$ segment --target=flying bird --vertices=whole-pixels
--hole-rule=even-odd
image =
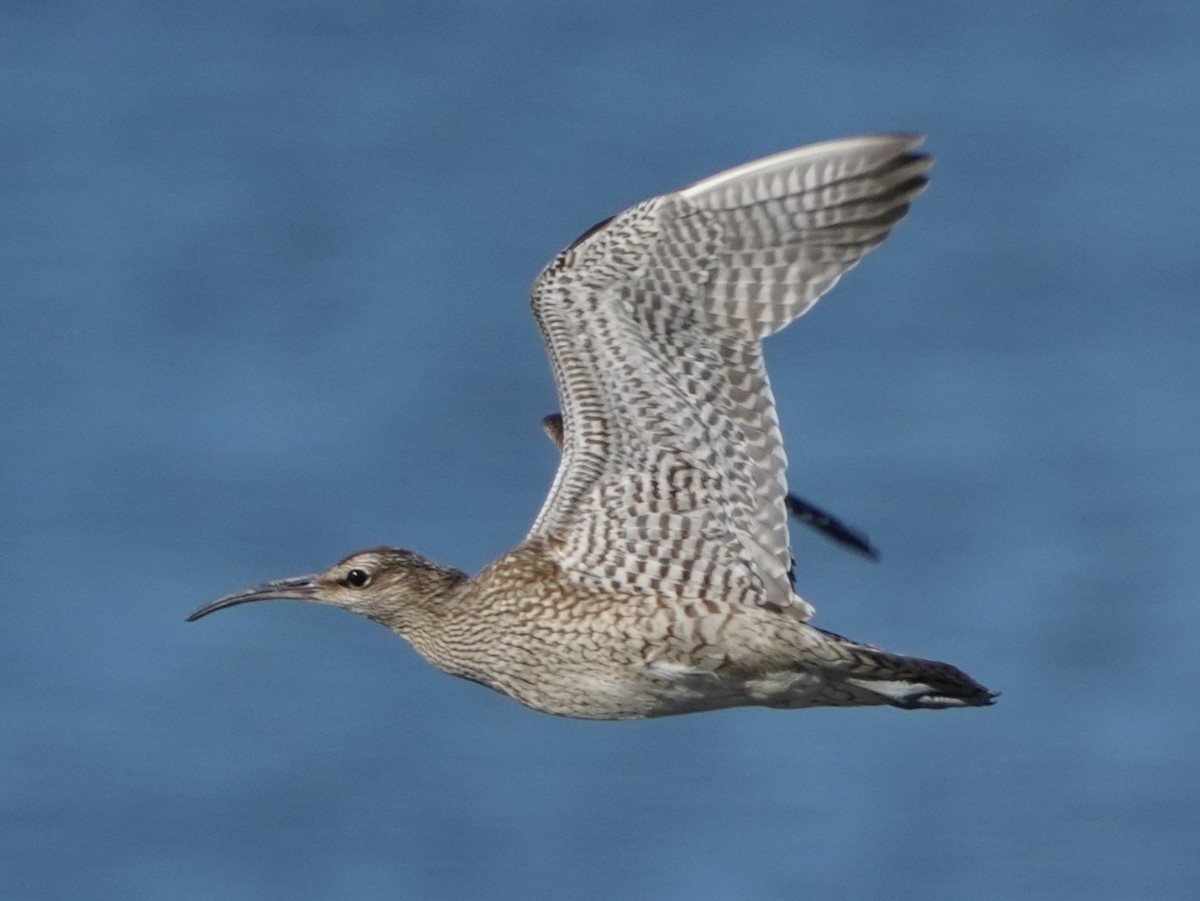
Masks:
[[[815,627],[812,606],[793,590],[787,521],[785,453],[759,342],[800,316],[868,251],[882,242],[924,187],[931,158],[917,151],[920,135],[892,134],[832,141],[793,149],[713,175],[680,190],[643,201],[594,227],[553,258],[534,283],[531,305],[550,357],[563,417],[562,453],[550,492],[525,539],[473,576],[397,547],[360,550],[318,574],[274,581],[224,596],[192,612],[190,620],[245,602],[288,597],[341,607],[386,625],[438,668],[497,690],[538,711],[586,719],[631,719],[752,705],[780,708],[876,705],[935,708],[989,705],[996,695],[951,664],[893,653]]]

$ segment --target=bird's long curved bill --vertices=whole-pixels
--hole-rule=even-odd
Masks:
[[[196,609],[186,617],[186,621],[191,622],[218,610],[248,602],[275,599],[288,599],[313,600],[317,589],[317,584],[313,576],[303,576],[269,582],[221,597]]]

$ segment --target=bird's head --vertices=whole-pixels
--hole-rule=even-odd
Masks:
[[[399,548],[377,547],[352,554],[325,570],[316,574],[272,581],[223,596],[193,611],[185,618],[190,622],[216,611],[247,602],[275,599],[298,599],[339,607],[361,614],[401,631],[414,614],[434,609],[455,586],[468,578],[460,571],[438,565],[413,552]]]

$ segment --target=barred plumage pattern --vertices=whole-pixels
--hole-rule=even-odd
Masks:
[[[528,537],[543,538],[568,576],[586,587],[681,598],[717,598],[812,613],[787,580],[791,560],[786,521],[786,459],[759,342],[800,316],[849,268],[885,237],[923,187],[930,159],[914,151],[921,139],[913,135],[888,135],[822,143],[772,156],[636,205],[577,241],[544,269],[533,290],[533,310],[549,350],[565,419],[563,454],[553,487]]]
[[[562,458],[551,491],[527,538],[473,577],[400,548],[378,547],[354,553],[318,574],[270,582],[219,598],[191,613],[190,619],[248,602],[288,596],[338,606],[385,624],[440,669],[494,688],[536,709],[565,716],[610,719],[662,716],[742,705],[794,708],[888,704],[904,708],[987,706],[995,694],[950,664],[887,652],[810,625],[811,608],[791,590],[784,450],[759,342],[803,313],[847,269],[884,238],[922,187],[930,160],[914,151],[918,137],[886,135],[816,144],[754,162],[635,206],[592,229],[550,262],[534,286],[532,306],[548,348],[562,404]],[[816,522],[833,521],[811,508]]]

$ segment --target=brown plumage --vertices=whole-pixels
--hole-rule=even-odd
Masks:
[[[534,286],[533,306],[550,354],[564,414],[559,470],[542,511],[526,539],[473,577],[395,547],[360,551],[317,575],[272,582],[221,598],[191,613],[190,620],[236,604],[272,598],[297,598],[346,608],[390,627],[437,667],[496,689],[535,709],[567,716],[614,719],[667,715],[742,705],[790,708],[884,704],[907,708],[987,705],[995,695],[950,664],[897,655],[810,626],[812,608],[791,589],[784,451],[758,342],[800,315],[858,259],[883,239],[924,185],[929,158],[913,151],[920,139],[910,135],[886,135],[816,144],[760,160],[637,205],[588,232],[552,261]]]

